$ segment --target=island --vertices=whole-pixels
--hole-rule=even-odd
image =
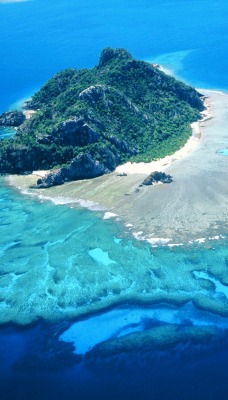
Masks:
[[[58,73],[53,77],[27,102],[26,107],[33,111],[27,119],[14,111],[1,115],[0,121],[13,124],[13,117],[18,130],[12,139],[0,141],[0,173],[23,174],[38,170],[45,170],[49,172],[37,181],[37,188],[44,188],[61,184],[70,181],[95,178],[114,171],[116,167],[128,161],[135,162],[150,162],[174,153],[184,145],[192,133],[190,124],[202,118],[201,113],[204,109],[204,96],[191,87],[162,72],[156,65],[134,59],[126,49],[107,48],[102,51],[98,65],[91,69],[68,69]]]

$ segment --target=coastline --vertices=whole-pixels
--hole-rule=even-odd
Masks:
[[[91,180],[78,181],[66,183],[62,186],[54,187],[47,189],[29,189],[29,186],[35,183],[38,175],[45,172],[34,171],[33,175],[23,176],[9,176],[7,180],[9,184],[15,187],[23,193],[40,198],[40,200],[50,200],[57,204],[70,204],[71,208],[79,205],[97,211],[102,211],[104,219],[112,218],[124,225],[126,231],[139,240],[147,240],[152,246],[165,245],[172,247],[185,244],[205,243],[207,237],[209,241],[224,238],[227,231],[228,221],[225,211],[228,205],[228,191],[226,181],[228,170],[227,159],[215,153],[225,145],[225,123],[228,106],[228,95],[216,91],[204,90],[203,94],[207,97],[208,106],[203,119],[192,124],[193,134],[184,147],[172,155],[151,163],[127,164],[118,167],[113,173]],[[155,170],[164,170],[173,176],[174,180],[171,185],[158,185],[139,187],[144,177]],[[117,176],[123,172],[127,173],[127,176]]]
[[[214,117],[210,112],[210,106],[205,99],[204,104],[206,108],[201,114],[202,115],[202,119],[191,124],[192,134],[187,141],[184,146],[172,154],[159,159],[148,163],[142,162],[127,162],[116,167],[113,173],[122,174],[143,174],[147,175],[158,170],[163,172],[175,162],[175,161],[180,160],[188,155],[195,150],[199,143],[201,136],[201,132],[200,128],[201,124],[210,119]],[[51,171],[47,170],[38,170],[32,172],[32,175],[42,178],[47,175]],[[24,113],[26,115],[26,119],[31,118],[30,111],[32,115],[35,112],[32,110],[27,110],[28,116]]]
[[[180,160],[188,155],[194,151],[197,147],[199,143],[201,136],[201,130],[200,128],[201,124],[213,117],[210,110],[210,105],[205,98],[204,104],[206,108],[201,114],[202,115],[202,119],[191,124],[192,134],[187,141],[183,147],[178,150],[174,153],[163,158],[147,163],[142,162],[138,163],[134,163],[128,162],[124,164],[117,167],[115,171],[117,173],[121,173],[134,174],[136,173],[149,174],[158,170],[163,172],[172,165],[175,161]]]

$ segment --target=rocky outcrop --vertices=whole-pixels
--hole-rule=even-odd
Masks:
[[[22,125],[25,120],[25,116],[23,113],[23,112],[16,110],[11,110],[13,111],[5,112],[0,115],[0,126],[8,126],[17,127],[21,125]]]
[[[79,95],[79,99],[85,101],[89,103],[93,106],[100,101],[105,109],[111,108],[117,101],[123,107],[130,112],[140,115],[143,119],[149,119],[145,114],[141,113],[136,105],[131,101],[122,93],[120,91],[106,85],[98,85],[90,86],[82,91]]]
[[[82,100],[87,101],[94,104],[95,103],[101,98],[104,100],[105,100],[106,94],[109,90],[109,88],[105,85],[93,85],[83,90],[79,95],[79,99]]]
[[[162,183],[171,183],[173,180],[171,176],[172,175],[168,175],[163,172],[156,171],[152,173],[141,183],[144,185],[149,186],[147,185],[152,185],[155,183],[161,182]]]
[[[43,144],[56,143],[62,145],[69,145],[82,147],[95,142],[99,139],[99,133],[89,126],[89,125],[84,118],[76,118],[72,119],[69,119],[59,124],[59,126],[53,130],[53,132],[49,135],[44,135],[40,138],[37,138],[37,142]]]
[[[181,86],[176,84],[175,85],[175,89],[176,93],[180,100],[188,102],[191,106],[201,111],[205,110],[204,104],[203,103],[201,99],[203,96],[193,88],[183,84]]]
[[[94,130],[85,122],[83,118],[76,119],[70,119],[61,123],[57,129],[57,136],[59,136],[61,141],[63,145],[81,146],[85,146],[92,143],[96,142],[99,138],[99,134]]]
[[[91,155],[86,153],[78,156],[71,163],[68,167],[61,168],[56,170],[54,170],[43,178],[42,179],[38,179],[36,188],[47,188],[53,186],[62,184],[67,181],[95,178],[111,171],[104,166],[104,165],[93,159]]]
[[[39,178],[37,181],[37,186],[34,187],[36,188],[47,188],[49,187],[63,184],[65,182],[64,175],[61,168],[52,171],[42,178]]]

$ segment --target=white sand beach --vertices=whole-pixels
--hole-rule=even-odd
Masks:
[[[191,125],[192,131],[192,135],[181,149],[177,151],[173,154],[165,157],[161,159],[147,163],[139,162],[141,163],[134,163],[128,162],[124,164],[117,167],[115,173],[121,173],[134,174],[136,173],[149,174],[155,171],[164,171],[171,166],[172,163],[185,157],[195,150],[199,143],[201,136],[201,131],[200,127],[202,123],[203,123],[212,117],[210,110],[210,105],[206,99],[204,103],[206,108],[201,114],[203,120],[194,122]]]
[[[207,109],[202,120],[192,124],[193,134],[184,147],[174,154],[165,158],[148,164],[144,163],[133,164],[129,163],[118,167],[115,172],[95,179],[67,183],[61,186],[38,190],[34,189],[28,189],[29,185],[36,184],[37,175],[23,176],[8,176],[8,183],[31,195],[49,199],[70,199],[71,205],[77,207],[81,205],[94,204],[94,210],[103,210],[113,219],[125,225],[126,231],[130,232],[140,240],[147,240],[152,245],[167,244],[171,247],[183,243],[205,243],[206,239],[219,238],[228,232],[228,187],[227,183],[228,169],[228,157],[220,155],[216,151],[228,147],[227,125],[228,121],[228,95],[218,91],[200,90],[207,98]],[[147,175],[156,170],[165,171],[173,177],[173,183],[149,186],[139,186]],[[122,172],[126,172],[128,176],[118,176]],[[46,172],[42,170],[41,177]],[[39,175],[39,171],[33,173]]]
[[[23,113],[25,115],[26,119],[30,119],[32,116],[32,115],[36,113],[36,111],[31,109],[26,109],[28,110],[24,110]]]

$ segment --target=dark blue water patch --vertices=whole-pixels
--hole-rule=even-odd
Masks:
[[[182,343],[163,350],[149,349],[142,351],[128,352],[127,349],[123,352],[105,357],[97,353],[83,359],[74,355],[70,344],[66,344],[58,340],[60,332],[67,327],[68,323],[51,324],[44,322],[40,322],[29,327],[5,326],[0,327],[0,394],[1,400],[23,400],[27,399],[38,400],[62,399],[73,400],[107,399],[134,400],[139,399],[180,400],[226,400],[228,393],[228,373],[227,368],[228,346],[228,335],[222,334],[203,345],[198,343]]]
[[[0,140],[3,139],[8,139],[13,137],[16,133],[16,129],[12,127],[0,127]]]
[[[224,149],[219,150],[218,149],[217,154],[224,156],[228,156],[228,148],[226,148]]]

